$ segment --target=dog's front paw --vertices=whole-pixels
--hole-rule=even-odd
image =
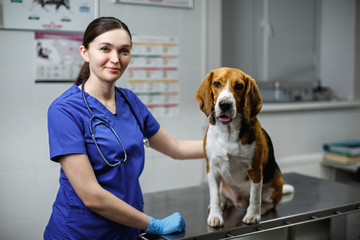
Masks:
[[[260,222],[261,216],[260,214],[250,213],[247,212],[245,216],[242,221],[246,224],[256,224]]]
[[[218,209],[212,210],[214,209],[210,209],[210,212],[208,216],[207,222],[210,227],[220,227],[224,225],[224,221],[220,210]]]

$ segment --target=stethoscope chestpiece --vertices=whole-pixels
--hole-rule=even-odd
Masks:
[[[143,140],[143,144],[147,147],[149,148],[150,147],[148,138],[144,137]]]

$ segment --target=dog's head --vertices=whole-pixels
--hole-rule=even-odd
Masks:
[[[258,114],[262,106],[262,102],[259,91],[254,79],[240,70],[232,68],[220,68],[212,71],[207,75],[197,91],[195,99],[199,102],[200,108],[208,117],[212,112],[213,114],[214,120],[217,120],[224,124],[228,124],[240,114],[243,119],[248,122]]]

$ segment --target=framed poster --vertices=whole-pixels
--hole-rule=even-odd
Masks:
[[[115,4],[116,3],[120,3],[139,4],[145,5],[160,6],[167,7],[186,8],[193,8],[193,0],[155,0],[157,1],[151,0],[113,0]]]
[[[39,83],[44,82],[44,83],[53,82],[51,83],[60,82],[73,82],[77,76],[84,61],[81,57],[79,50],[79,47],[82,43],[83,33],[46,32],[42,31],[34,33],[35,46],[36,58],[35,56],[36,71],[35,82]]]
[[[80,1],[68,0],[0,0],[0,9],[1,27],[7,29],[37,30],[73,31],[83,32],[87,26],[98,14],[98,0],[82,0]]]

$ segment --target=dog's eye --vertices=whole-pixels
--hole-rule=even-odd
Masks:
[[[221,83],[219,81],[215,81],[213,84],[214,87],[216,88],[220,88],[221,87]]]
[[[244,86],[242,84],[238,83],[236,84],[235,84],[234,88],[235,90],[239,90],[243,89]]]

